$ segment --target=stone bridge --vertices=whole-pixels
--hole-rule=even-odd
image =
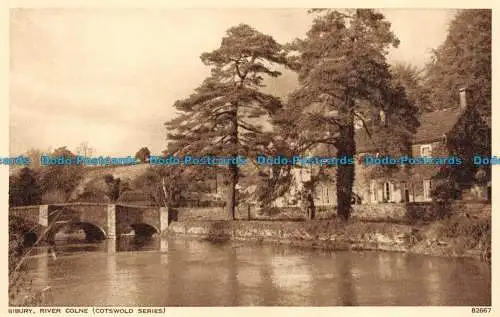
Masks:
[[[84,230],[87,241],[93,241],[107,239],[115,240],[117,236],[134,231],[135,235],[148,236],[155,234],[160,234],[167,229],[169,221],[169,213],[167,208],[161,207],[141,206],[118,204],[88,203],[69,203],[65,204],[57,204],[13,207],[9,208],[9,223],[11,228],[24,236],[24,242],[34,242],[39,239],[50,242],[54,240],[56,234],[65,227],[71,226]]]

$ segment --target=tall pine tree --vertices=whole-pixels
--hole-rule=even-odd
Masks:
[[[282,106],[280,99],[262,91],[264,76],[276,77],[282,74],[272,68],[277,65],[287,65],[284,48],[270,36],[264,35],[244,23],[229,29],[219,48],[209,53],[203,53],[200,58],[204,64],[212,67],[211,74],[195,91],[190,97],[176,102],[173,106],[180,111],[180,116],[165,124],[170,131],[168,138],[175,143],[176,152],[192,155],[242,156],[253,156],[262,152],[269,145],[269,140],[264,133],[264,126],[258,122],[271,115]],[[234,219],[236,203],[236,187],[239,176],[239,167],[231,163],[228,168],[227,212],[229,219]]]
[[[293,64],[299,75],[300,88],[290,96],[289,102],[291,121],[295,121],[293,134],[302,134],[294,139],[305,145],[303,149],[321,143],[335,148],[338,157],[352,157],[356,154],[355,133],[357,123],[361,124],[370,135],[378,134],[379,139],[390,136],[392,142],[379,143],[379,145],[406,151],[409,143],[409,139],[418,124],[416,117],[417,110],[408,99],[403,87],[394,85],[386,58],[390,46],[397,47],[399,42],[382,14],[366,9],[340,11],[335,10],[311,10],[319,13],[305,39],[299,39],[293,42],[290,47]],[[345,220],[349,219],[354,175],[354,165],[343,165],[337,168],[336,176],[337,196],[337,211],[340,218]]]

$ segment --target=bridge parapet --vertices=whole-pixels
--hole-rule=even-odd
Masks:
[[[23,219],[35,224],[40,224],[45,222],[47,213],[44,212],[47,211],[48,205],[28,205],[30,206],[25,206],[13,207],[9,208],[9,217],[15,217]],[[45,217],[41,217],[41,212],[45,213]]]
[[[119,204],[89,203],[76,203],[54,204],[47,205],[12,207],[9,210],[9,216],[21,219],[26,222],[37,226],[37,229],[32,231],[38,235],[48,228],[49,224],[54,223],[54,226],[47,235],[47,239],[53,239],[58,230],[68,224],[78,224],[86,228],[91,225],[100,229],[107,239],[115,239],[119,234],[130,232],[131,228],[135,230],[137,234],[160,233],[168,229],[169,217],[169,212],[168,208],[160,207],[142,206]],[[24,231],[29,230],[25,225]]]

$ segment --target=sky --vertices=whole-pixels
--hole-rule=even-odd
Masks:
[[[95,151],[95,155],[125,156],[135,154],[140,147],[147,146],[153,154],[159,154],[165,147],[165,130],[163,124],[176,114],[172,106],[176,100],[189,96],[209,73],[209,69],[200,62],[199,54],[217,49],[227,29],[240,23],[245,23],[283,43],[305,35],[311,24],[313,18],[303,9],[11,9],[10,17],[10,155],[21,154],[32,148],[46,150],[66,146],[74,152],[80,143],[87,142]],[[431,49],[440,45],[445,39],[448,25],[455,11],[434,9],[416,10],[381,10],[392,24],[392,29],[401,41],[400,47],[389,52],[389,61],[410,63],[422,67],[429,58]],[[293,76],[286,76],[269,88],[279,95],[285,95],[289,87],[293,86]]]

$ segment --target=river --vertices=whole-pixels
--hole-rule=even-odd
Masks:
[[[131,242],[132,237],[123,237],[118,246],[118,252],[110,253],[106,241],[96,244],[57,243],[55,258],[41,248],[28,262],[30,275],[36,288],[51,287],[46,293],[46,306],[342,306],[359,305],[382,306],[396,305],[413,306],[417,305],[482,306],[491,305],[491,266],[476,261],[464,259],[454,259],[386,252],[330,252],[271,245],[262,245],[239,242],[216,243],[182,238],[156,238],[139,244]]]

